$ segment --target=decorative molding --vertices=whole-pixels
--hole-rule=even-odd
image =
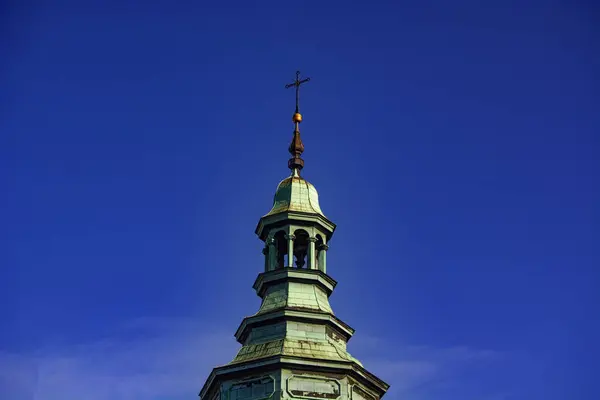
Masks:
[[[298,375],[292,375],[287,380],[286,386],[287,392],[291,397],[296,398],[323,400],[334,400],[340,398],[341,389],[340,382],[335,379],[314,376]]]
[[[275,379],[270,375],[234,382],[230,388],[226,392],[226,400],[261,400],[270,399],[273,395],[275,391]]]
[[[266,288],[272,285],[288,281],[298,282],[312,284],[312,283],[317,284],[326,292],[328,296],[331,294],[337,284],[335,280],[328,275],[317,269],[297,269],[281,268],[259,274],[254,282],[253,287],[261,298],[264,295]]]
[[[261,217],[256,227],[255,232],[263,241],[268,235],[272,234],[276,230],[282,230],[279,228],[288,226],[291,224],[314,227],[318,228],[326,237],[328,241],[337,227],[335,224],[327,218],[321,215],[317,215],[299,212],[284,212],[274,215],[268,215]]]
[[[225,381],[233,378],[242,374],[250,375],[259,374],[267,375],[271,371],[283,368],[288,369],[302,368],[303,369],[309,368],[326,373],[344,374],[353,380],[359,382],[362,387],[366,387],[375,394],[377,399],[383,397],[389,388],[388,384],[369,372],[359,364],[332,360],[310,360],[305,358],[285,356],[277,356],[254,360],[250,360],[246,362],[231,364],[213,368],[202,388],[200,392],[200,399],[205,400],[209,398],[208,394],[214,390],[216,385],[218,387]],[[281,382],[281,390],[284,390],[284,382]],[[273,400],[279,396],[273,396]],[[222,395],[222,400],[226,400]]]
[[[377,398],[355,384],[356,385],[352,385],[350,399],[353,400],[377,400]]]

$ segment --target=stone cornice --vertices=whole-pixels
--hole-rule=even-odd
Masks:
[[[329,240],[335,231],[336,225],[331,221],[322,215],[310,213],[294,211],[288,211],[261,217],[255,231],[261,240],[266,240],[267,232],[265,229],[268,226],[272,226],[283,225],[291,223],[302,225],[318,224],[327,234],[327,240]]]
[[[346,342],[350,340],[355,331],[353,328],[332,314],[310,310],[287,307],[256,315],[244,318],[237,330],[235,334],[236,339],[239,343],[243,344],[251,329],[256,326],[261,326],[284,320],[319,323],[326,324],[332,328],[345,338]]]
[[[315,284],[322,288],[327,294],[327,296],[331,295],[337,283],[333,278],[319,270],[288,268],[281,268],[272,271],[264,272],[259,274],[254,282],[253,287],[261,298],[263,297],[267,287],[274,284],[286,281],[292,282],[309,283]]]
[[[280,355],[258,360],[254,360],[247,362],[227,365],[214,368],[210,374],[199,394],[202,399],[206,399],[213,386],[218,385],[221,380],[229,379],[239,375],[245,376],[267,370],[279,368],[292,368],[303,369],[310,368],[310,371],[318,372],[341,373],[346,373],[376,392],[380,398],[385,394],[389,387],[387,383],[377,377],[355,362],[347,361],[318,360],[299,357],[279,356]]]

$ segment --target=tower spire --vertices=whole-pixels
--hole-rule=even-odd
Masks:
[[[288,149],[289,153],[293,156],[288,160],[288,167],[292,172],[293,175],[299,174],[299,171],[304,167],[304,160],[300,157],[304,150],[304,146],[300,136],[299,125],[302,121],[302,116],[299,111],[299,90],[301,85],[311,80],[308,78],[300,79],[300,71],[296,71],[296,76],[295,81],[289,84],[285,85],[285,89],[295,87],[296,100],[295,111],[293,115],[294,129],[292,141]]]
[[[329,246],[336,227],[323,213],[319,205],[319,197],[316,188],[298,174],[304,163],[300,156],[304,151],[298,127],[302,119],[299,109],[299,87],[310,79],[301,79],[298,71],[295,81],[285,86],[296,88],[296,107],[293,119],[295,126],[293,139],[289,149],[292,157],[287,164],[293,173],[280,182],[274,195],[271,210],[259,219],[255,232],[264,245],[262,252],[264,258],[263,271],[257,277],[253,286],[262,303],[256,313],[243,319],[234,336],[241,346],[233,361],[213,369],[200,392],[200,400],[381,400],[390,386],[368,371],[346,348],[355,330],[334,314],[329,299],[337,283],[328,273]]]

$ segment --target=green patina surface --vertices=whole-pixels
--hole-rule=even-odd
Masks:
[[[326,294],[322,289],[313,284],[307,284],[292,282],[286,282],[275,285],[269,288],[266,293],[258,313],[260,314],[284,307],[301,308],[309,309],[317,311],[321,311],[329,313],[333,313]]]
[[[293,336],[297,335],[288,335],[284,338],[262,343],[244,345],[231,363],[237,363],[269,357],[277,355],[301,357],[318,360],[347,361],[352,361],[362,365],[341,346],[337,345],[333,340],[325,340],[310,338],[308,337],[303,339]]]
[[[315,323],[292,321],[279,321],[253,328],[232,363],[238,363],[277,355],[302,357],[320,360],[349,361],[359,362],[347,352],[345,340],[331,332],[324,323]],[[258,314],[265,313],[274,309],[301,306],[307,309],[327,313],[333,315],[327,296],[322,289],[313,284],[305,284],[294,282],[285,282],[273,286],[267,292],[263,299],[263,303]]]
[[[291,176],[279,182],[272,208],[260,221],[256,231],[260,239],[265,242],[265,272],[258,277],[254,287],[262,300],[260,308],[255,315],[245,318],[235,335],[242,346],[232,361],[214,372],[214,380],[210,378],[201,393],[202,400],[293,400],[298,399],[321,400],[378,400],[389,386],[364,370],[357,372],[356,368],[363,368],[362,364],[347,352],[347,341],[353,334],[353,329],[335,317],[328,298],[337,283],[326,274],[326,253],[335,225],[324,216],[319,204],[318,194],[314,186],[299,176],[296,169]],[[276,357],[290,357],[284,362],[307,363],[297,370],[285,370],[276,365],[287,365]],[[292,268],[294,257],[306,258],[307,263],[312,269]],[[284,252],[288,259],[287,267],[282,269]],[[354,363],[348,371],[346,363]]]
[[[267,215],[273,215],[281,212],[292,211],[304,212],[324,215],[319,205],[318,193],[314,186],[298,175],[293,175],[280,182],[274,197],[274,203],[272,208]]]

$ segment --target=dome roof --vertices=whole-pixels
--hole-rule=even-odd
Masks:
[[[280,182],[275,193],[273,207],[266,216],[272,215],[282,212],[293,211],[324,215],[320,208],[318,198],[318,193],[315,187],[296,173]]]

